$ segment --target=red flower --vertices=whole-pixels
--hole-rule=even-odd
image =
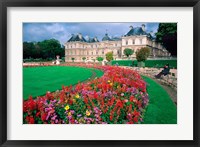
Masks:
[[[112,121],[113,120],[113,116],[111,114],[110,116],[110,121]]]
[[[117,107],[123,108],[123,104],[121,100],[118,100],[116,106],[117,104]]]
[[[32,115],[29,119],[29,124],[34,124],[34,120],[35,121]]]
[[[133,121],[137,123],[138,121],[138,117],[135,117],[134,116]]]
[[[47,114],[45,113],[44,112],[41,116],[41,120],[44,121],[46,120]]]
[[[37,112],[36,114],[37,118],[40,114],[40,112]]]
[[[133,113],[133,114],[135,117],[139,117],[140,116],[140,112],[136,111],[136,108]]]

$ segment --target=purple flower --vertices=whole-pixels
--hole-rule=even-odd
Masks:
[[[82,115],[83,114],[78,114],[77,117],[81,117]]]

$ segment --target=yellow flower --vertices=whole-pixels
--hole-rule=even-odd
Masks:
[[[65,110],[69,110],[70,109],[69,105],[66,105],[65,108]]]
[[[108,83],[110,83],[110,80],[108,80]]]
[[[79,98],[81,97],[77,94],[76,93],[75,98]]]
[[[73,102],[76,103],[76,99],[73,99]]]
[[[71,116],[71,112],[68,112],[68,116]]]
[[[113,86],[113,83],[110,83],[110,86]]]
[[[86,111],[86,115],[89,116],[90,116],[90,113],[87,109]]]

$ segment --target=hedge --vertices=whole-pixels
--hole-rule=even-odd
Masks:
[[[145,67],[156,67],[161,68],[168,63],[169,63],[170,67],[173,68],[177,68],[177,60],[173,59],[174,60],[146,60],[145,63]],[[116,65],[117,62],[119,66],[132,66],[137,67],[137,60],[114,60],[110,63],[113,65]]]

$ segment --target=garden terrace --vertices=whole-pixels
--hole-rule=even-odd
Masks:
[[[111,66],[98,66],[97,68],[104,71],[104,75],[100,78],[95,79],[89,81],[85,83],[80,83],[74,86],[63,86],[61,91],[56,93],[52,93],[48,92],[45,96],[38,97],[35,101],[31,96],[28,101],[24,101],[24,110],[23,108],[24,116],[24,123],[97,123],[102,124],[106,123],[110,124],[117,123],[141,123],[144,112],[149,100],[148,95],[146,91],[146,85],[139,74],[134,71]]]

